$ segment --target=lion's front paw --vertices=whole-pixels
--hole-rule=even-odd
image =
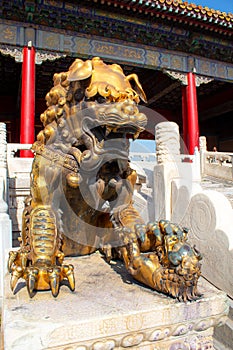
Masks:
[[[63,258],[63,254],[61,253],[56,257],[62,262],[58,266],[45,261],[38,261],[33,264],[29,258],[30,253],[25,250],[21,249],[18,251],[11,251],[9,254],[8,269],[11,274],[11,289],[14,290],[16,286],[19,279],[23,278],[26,282],[27,287],[30,298],[31,296],[32,298],[37,290],[51,290],[53,296],[56,297],[59,292],[60,283],[64,280],[68,281],[69,287],[73,292],[75,288],[74,269],[73,265],[69,264],[69,265],[62,264]]]
[[[202,257],[195,247],[188,244],[187,239],[188,229],[179,227],[178,225],[174,224],[167,220],[162,220],[158,222],[151,222],[146,225],[142,224],[135,225],[135,233],[136,239],[131,239],[127,245],[128,261],[128,268],[130,273],[138,280],[148,285],[154,289],[184,301],[197,299],[200,295],[197,290],[197,283],[201,273],[201,266],[200,261]]]

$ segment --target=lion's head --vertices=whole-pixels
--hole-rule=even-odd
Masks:
[[[139,111],[138,106],[140,99],[146,102],[146,97],[136,74],[126,76],[120,66],[116,64],[105,64],[99,57],[95,57],[91,60],[82,61],[81,59],[76,59],[67,72],[58,73],[54,74],[54,86],[46,96],[47,110],[41,114],[41,120],[44,126],[44,130],[38,134],[37,140],[41,143],[66,153],[75,155],[79,163],[82,162],[82,167],[84,171],[99,168],[101,164],[117,159],[120,164],[121,160],[123,165],[128,157],[128,137],[137,138],[140,132],[144,130],[147,120],[145,115]]]

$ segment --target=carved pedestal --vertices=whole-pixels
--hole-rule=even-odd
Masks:
[[[19,282],[16,290],[17,292],[14,296],[9,289],[9,275],[6,279],[3,313],[2,328],[4,335],[4,350],[15,349],[87,350],[135,349],[148,350],[195,350],[214,349],[212,336],[214,327],[224,322],[228,311],[225,293],[214,288],[201,278],[198,289],[203,293],[203,298],[195,302],[181,303],[133,282],[132,278],[126,272],[121,262],[113,263],[109,266],[97,252],[91,256],[67,259],[75,265],[76,283],[76,290],[73,294],[66,286],[62,287],[58,298],[54,299],[50,292],[37,293],[32,300],[28,296],[24,282]]]

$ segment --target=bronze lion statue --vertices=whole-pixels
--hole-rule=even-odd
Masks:
[[[137,280],[158,291],[184,301],[198,298],[197,284],[200,273],[200,253],[186,242],[188,230],[165,220],[145,224],[133,205],[132,197],[137,174],[131,167],[128,159],[129,147],[129,137],[136,138],[146,127],[147,117],[139,111],[138,104],[140,100],[146,101],[146,97],[135,73],[127,76],[118,64],[106,64],[98,57],[88,60],[76,59],[67,72],[54,74],[54,85],[46,96],[47,108],[41,117],[44,128],[39,134],[32,148],[35,154],[31,175],[31,195],[25,200],[20,250],[10,252],[8,264],[11,275],[11,289],[15,288],[19,278],[25,279],[30,297],[38,290],[51,290],[54,297],[58,296],[60,283],[66,281],[73,292],[75,286],[73,266],[64,264],[64,257],[90,254],[98,249],[105,255],[107,261],[116,258],[123,259],[127,270]]]

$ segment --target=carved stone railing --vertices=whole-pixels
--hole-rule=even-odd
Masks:
[[[133,161],[148,162],[152,162],[156,163],[157,162],[157,158],[156,153],[152,153],[134,152],[130,152],[129,157],[130,160]]]
[[[201,173],[202,177],[207,176],[213,176],[213,177],[231,181],[233,180],[233,169],[232,165],[233,157],[233,153],[227,152],[218,152],[208,151],[206,148],[206,144],[205,137],[201,137],[200,140],[200,147],[201,169]]]
[[[31,144],[13,144],[7,144],[7,167],[8,189],[8,200],[7,198],[9,214],[12,221],[12,243],[13,247],[17,246],[19,245],[18,238],[20,234],[22,223],[22,214],[24,207],[24,202],[25,198],[29,195],[30,191],[30,175],[32,163],[33,158],[20,158],[18,154],[20,150],[28,150],[31,148]]]
[[[30,150],[32,145],[30,144],[26,144],[12,143],[8,143],[7,146],[7,158],[14,158],[16,154],[19,150]]]

